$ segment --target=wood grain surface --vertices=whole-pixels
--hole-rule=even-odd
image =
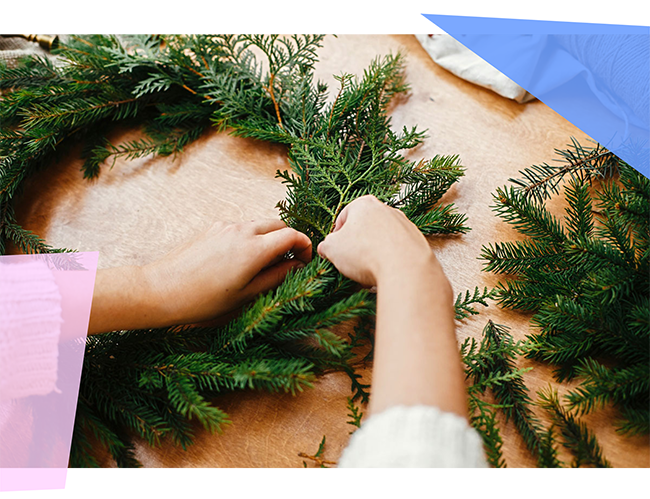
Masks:
[[[83,181],[77,151],[71,151],[27,186],[18,206],[19,221],[55,246],[100,252],[99,268],[144,263],[154,260],[216,220],[241,221],[277,216],[276,203],[284,197],[285,188],[275,176],[276,169],[289,169],[284,147],[210,131],[176,158],[144,158],[132,161],[118,160],[112,169],[104,168],[98,180]],[[332,94],[338,86],[332,75],[344,72],[360,75],[373,58],[400,50],[407,55],[406,77],[412,92],[390,106],[394,129],[415,125],[428,131],[428,140],[408,156],[412,159],[429,158],[437,154],[459,154],[467,175],[442,200],[455,202],[460,212],[466,212],[472,231],[464,236],[430,238],[431,245],[445,268],[456,293],[479,286],[494,286],[495,276],[481,272],[480,247],[490,242],[517,239],[517,234],[491,213],[491,193],[528,165],[553,160],[553,149],[565,146],[572,135],[583,142],[587,136],[539,101],[521,105],[459,79],[434,64],[413,36],[348,35],[326,38],[316,69],[316,77],[329,84]],[[347,375],[336,373],[321,377],[313,389],[297,395],[242,392],[213,400],[230,415],[233,423],[222,435],[211,435],[196,427],[196,443],[186,451],[167,443],[156,450],[137,440],[137,456],[147,467],[302,467],[301,453],[314,454],[323,435],[327,437],[325,459],[336,461],[350,437],[345,399],[351,394]],[[618,437],[612,425],[616,413],[608,407],[584,419],[598,437],[607,459],[616,467],[650,467],[650,449],[648,437]],[[487,319],[510,326],[516,339],[523,339],[529,331],[529,315],[500,310],[493,305],[457,327],[458,342],[469,336],[479,338]],[[511,424],[505,424],[502,431],[505,457],[510,467],[528,467],[536,465]],[[532,393],[555,383],[547,366],[524,359],[519,364],[534,368],[525,376]],[[137,136],[137,130],[116,130],[111,138],[118,142]],[[363,371],[365,382],[370,381],[370,366]],[[571,386],[559,386],[561,395]],[[552,206],[559,213],[563,208],[557,203]]]

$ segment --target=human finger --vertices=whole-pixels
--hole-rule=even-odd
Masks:
[[[307,263],[311,260],[311,253],[312,247],[311,240],[304,234],[291,228],[285,227],[285,228],[265,234],[264,236],[267,254],[271,261],[279,256],[291,251],[297,260]]]
[[[338,215],[335,221],[335,224],[331,232],[335,232],[341,229],[345,223],[346,222],[349,210],[347,205]]]
[[[277,264],[263,270],[253,278],[251,282],[244,288],[246,293],[250,295],[251,297],[275,288],[285,280],[287,274],[290,270],[304,267],[304,263],[296,259],[284,260]]]
[[[360,213],[365,207],[370,206],[375,207],[385,205],[373,195],[364,195],[354,200],[343,208],[337,217],[333,228],[332,233],[336,232],[342,229],[350,217],[358,218]]]
[[[259,235],[266,234],[270,232],[282,229],[286,227],[286,223],[279,219],[270,219],[257,220],[252,222],[254,233]]]
[[[339,238],[339,234],[333,232],[326,237],[317,247],[317,253],[322,257],[334,263],[333,258],[335,252],[336,244]]]
[[[328,246],[326,242],[329,236],[327,236],[324,240],[319,243],[317,247],[317,253],[322,257],[327,259],[327,246]]]

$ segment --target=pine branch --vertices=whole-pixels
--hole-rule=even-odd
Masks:
[[[524,197],[521,192],[511,188],[498,188],[494,197],[496,203],[492,208],[497,215],[523,234],[534,238],[538,241],[546,243],[560,249],[566,241],[566,236],[559,221],[546,210],[543,205],[531,201]]]
[[[616,403],[630,408],[646,406],[650,390],[650,367],[646,364],[637,364],[629,367],[615,368],[608,368],[591,358],[582,360],[577,370],[577,374],[585,379],[581,385],[567,395],[568,406],[572,410],[577,410],[579,414],[586,414],[608,403]],[[642,432],[647,433],[650,426],[650,415],[646,412],[643,422]]]

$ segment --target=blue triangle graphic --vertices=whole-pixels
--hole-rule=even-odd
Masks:
[[[646,176],[650,175],[650,27],[453,16],[423,14],[431,21],[583,131]]]

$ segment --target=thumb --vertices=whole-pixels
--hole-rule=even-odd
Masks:
[[[326,259],[331,261],[332,245],[332,240],[336,233],[331,233],[318,245],[317,249],[317,253],[322,257]]]

